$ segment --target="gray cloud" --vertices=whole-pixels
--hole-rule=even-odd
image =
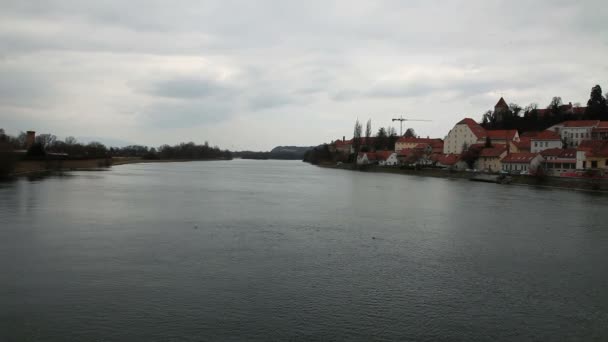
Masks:
[[[391,125],[389,113],[414,107],[422,116],[435,117],[436,123],[420,134],[441,136],[464,114],[478,116],[493,105],[501,92],[509,102],[546,104],[556,94],[568,101],[585,103],[592,85],[608,80],[605,57],[608,53],[608,7],[601,1],[468,1],[320,1],[293,2],[277,1],[205,1],[183,0],[175,4],[155,0],[105,1],[52,0],[40,2],[0,0],[0,119],[15,132],[33,123],[62,131],[55,134],[71,135],[95,122],[98,134],[122,140],[136,131],[142,143],[158,144],[160,138],[178,140],[186,128],[210,134],[202,139],[244,147],[266,149],[272,147],[246,138],[253,123],[284,140],[297,136],[301,144],[313,144],[350,133],[353,120],[362,113],[381,113],[372,118],[377,125]],[[163,132],[162,136],[140,134],[142,127]],[[302,130],[293,132],[294,123]]]
[[[207,79],[183,78],[176,78],[178,79],[173,79],[161,81],[152,84],[145,91],[154,96],[174,98],[185,99],[190,99],[203,98],[213,96],[234,94],[237,89],[231,89],[219,82]]]

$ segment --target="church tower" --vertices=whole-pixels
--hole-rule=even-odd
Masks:
[[[503,120],[503,114],[509,111],[509,107],[503,97],[501,97],[499,101],[497,103],[494,108],[494,116],[496,120],[496,122],[502,122]]]

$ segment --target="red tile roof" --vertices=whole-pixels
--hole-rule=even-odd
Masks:
[[[576,148],[569,148],[567,149],[562,149],[561,154],[560,152],[559,158],[576,158],[576,152],[577,152]]]
[[[585,155],[588,157],[608,157],[608,140],[587,140],[581,142],[576,151],[586,151]]]
[[[561,124],[565,127],[595,127],[601,122],[598,120],[569,120],[571,121],[566,121]]]
[[[543,157],[557,157],[562,153],[562,149],[560,148],[549,148],[551,149],[546,149],[540,152]]]
[[[424,143],[433,145],[435,144],[439,144],[443,145],[443,140],[438,138],[428,138],[408,137],[400,137],[397,141],[397,142],[404,143]]]
[[[538,154],[534,153],[529,153],[526,152],[522,153],[512,153],[508,155],[504,158],[502,159],[502,163],[525,163],[527,164],[531,162]]]
[[[484,137],[485,137],[485,129],[480,125],[472,119],[468,118],[466,118],[457,123],[457,125],[464,124],[468,126],[469,128],[478,139]]]
[[[406,148],[399,151],[398,156],[406,157],[413,153],[413,149],[409,148]]]
[[[372,152],[359,152],[358,157],[361,158],[365,155],[367,155],[368,160],[372,161],[373,160],[377,160],[377,156],[376,153]]]
[[[504,145],[498,145],[493,147],[487,148],[483,148],[480,152],[479,156],[482,157],[498,157],[505,152],[506,152],[506,146]]]
[[[534,137],[531,138],[531,140],[560,140],[561,142],[561,138],[559,134],[553,131],[547,130],[546,130],[539,133]]]
[[[490,137],[490,139],[504,139],[513,140],[516,135],[517,135],[518,131],[516,130],[486,130],[486,132],[485,136]]]
[[[386,160],[395,152],[393,151],[377,151],[376,154],[376,159],[379,160],[385,161]]]
[[[562,113],[565,112],[571,112],[572,114],[581,115],[585,113],[586,109],[586,107],[574,107],[574,106],[570,104],[560,105],[559,109]],[[551,109],[549,108],[547,109],[537,109],[537,112],[539,117],[543,117],[551,114]]]
[[[533,139],[529,136],[525,136],[521,137],[520,135],[520,141],[518,142],[513,142],[513,143],[518,149],[523,150],[530,150],[531,148],[531,139]]]
[[[439,163],[443,165],[453,165],[457,163],[460,159],[460,155],[454,154],[440,154],[436,156],[432,159],[435,159],[437,163]]]
[[[600,122],[597,127],[592,129],[592,132],[608,132],[608,121],[600,121]]]

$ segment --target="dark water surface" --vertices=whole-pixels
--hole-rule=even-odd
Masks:
[[[125,165],[104,172],[70,172],[67,176],[0,184],[0,341],[272,341],[285,340],[408,341],[608,341],[608,196],[581,192],[539,189],[387,174],[370,174],[318,168],[296,161],[236,161]]]

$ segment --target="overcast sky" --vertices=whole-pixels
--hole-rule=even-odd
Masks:
[[[354,1],[197,1],[108,0],[100,1],[10,1],[0,0],[0,126],[12,134],[29,129],[64,136],[99,137],[154,146],[184,141],[209,142],[222,148],[266,150],[278,145],[314,145],[352,134],[354,121],[372,119],[374,129],[391,125],[394,116],[434,120],[409,124],[422,136],[444,137],[457,120],[467,116],[477,120],[504,94],[506,101],[526,105],[534,101],[544,108],[554,96],[561,96],[564,101],[586,103],[592,85],[599,84],[608,92],[608,5],[603,1]]]

